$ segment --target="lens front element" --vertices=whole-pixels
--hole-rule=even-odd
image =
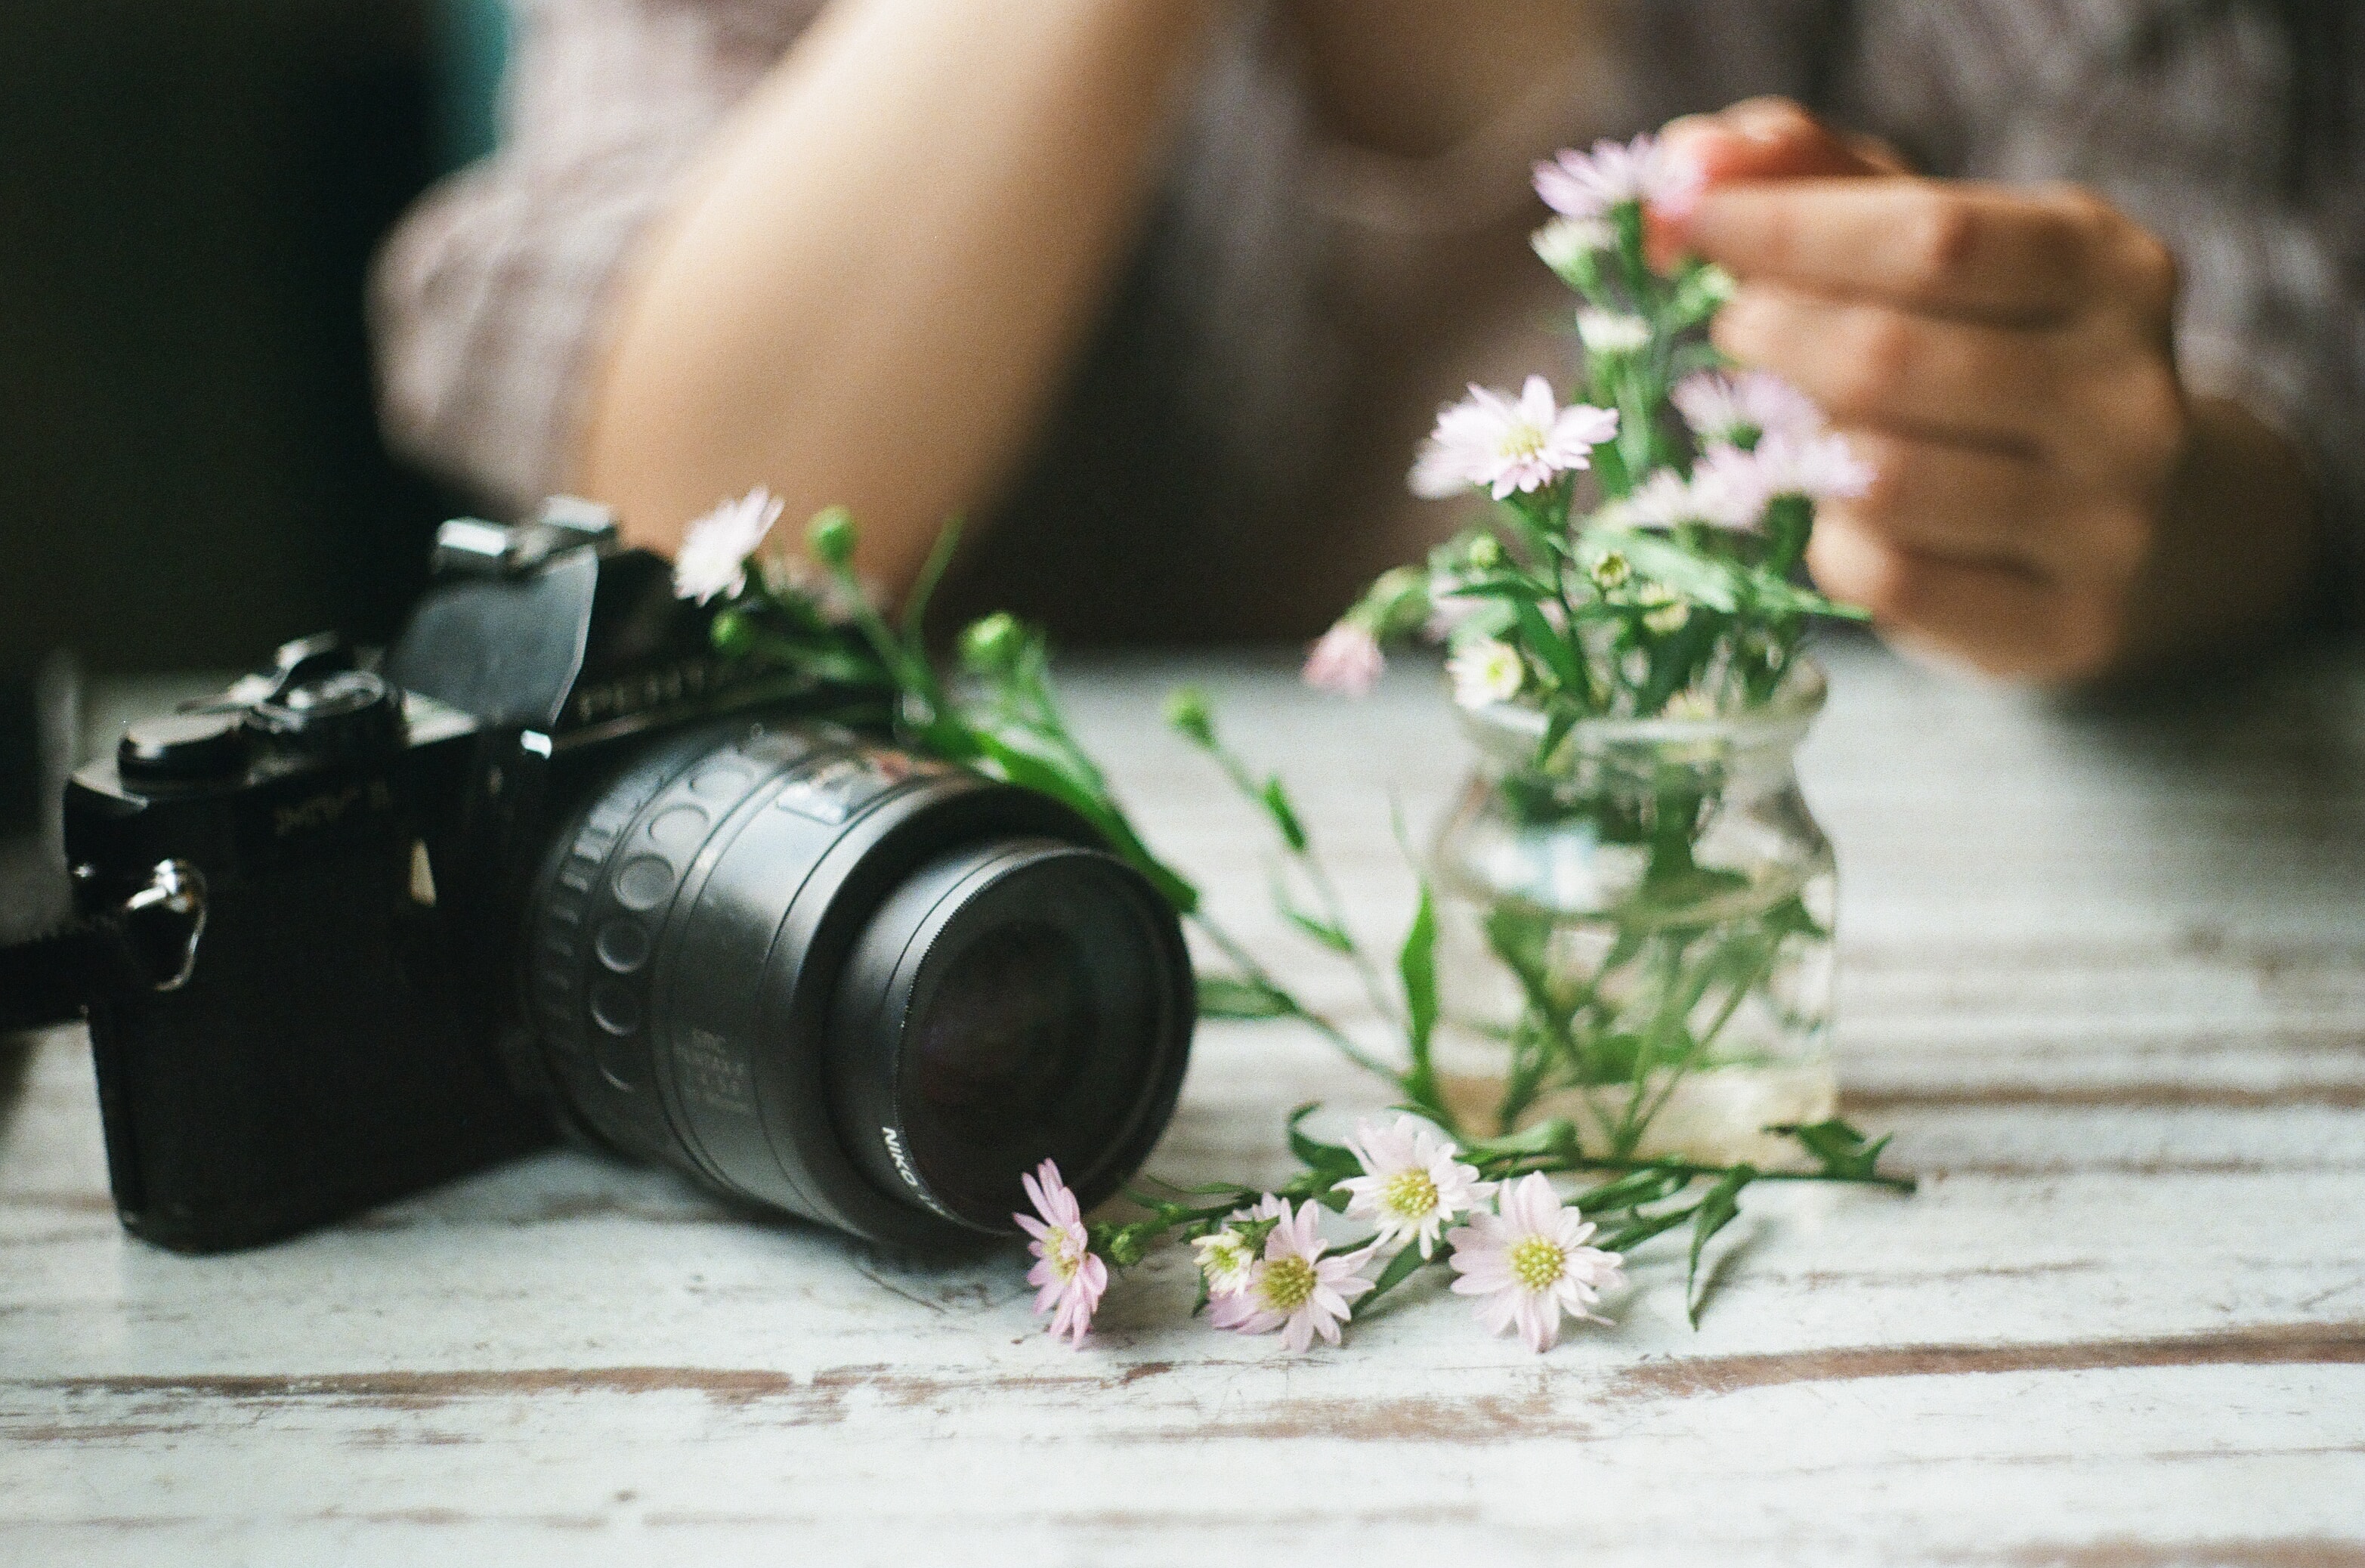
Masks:
[[[926,1013],[907,1030],[906,1097],[911,1105],[963,1144],[986,1145],[1000,1141],[1013,1126],[1037,1121],[1075,1075],[1098,1030],[1092,982],[1077,946],[1051,925],[1033,923],[1004,926],[981,936],[948,966]]]
[[[843,1138],[876,1180],[970,1227],[1006,1232],[1024,1198],[1020,1175],[1052,1158],[1087,1204],[1113,1193],[1139,1163],[1171,1114],[1190,1026],[1188,974],[1171,919],[1146,881],[1109,856],[1070,844],[1035,840],[976,846],[947,855],[916,873],[880,909],[846,966],[832,1030],[832,1077]]]

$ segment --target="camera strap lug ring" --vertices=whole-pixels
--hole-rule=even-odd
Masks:
[[[199,945],[207,923],[208,908],[205,878],[196,867],[180,859],[166,859],[154,866],[150,881],[125,899],[113,923],[125,937],[136,969],[151,991],[165,994],[184,988],[195,974]],[[152,965],[142,959],[162,959]]]

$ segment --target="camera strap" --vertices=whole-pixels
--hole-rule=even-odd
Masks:
[[[78,921],[60,930],[20,943],[0,947],[0,1035],[42,1028],[80,1020],[100,936],[96,925]]]

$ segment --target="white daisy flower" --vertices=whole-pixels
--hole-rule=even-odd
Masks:
[[[676,557],[674,577],[676,596],[705,604],[717,596],[734,597],[746,587],[746,560],[759,546],[782,512],[785,503],[759,486],[738,499],[723,503],[689,525]]]
[[[1766,501],[1753,454],[1736,447],[1718,447],[1703,456],[1688,480],[1670,467],[1657,470],[1630,495],[1605,507],[1599,520],[1626,527],[1665,530],[1686,523],[1702,523],[1725,529],[1746,530],[1756,527]]]
[[[1457,705],[1474,710],[1513,699],[1525,683],[1526,672],[1523,659],[1516,649],[1497,639],[1479,637],[1464,642],[1448,656],[1445,666]]]
[[[1317,689],[1351,696],[1368,695],[1385,667],[1385,656],[1374,633],[1367,627],[1344,619],[1332,626],[1310,649],[1300,677],[1306,684]]]
[[[1351,1195],[1347,1215],[1372,1220],[1378,1227],[1377,1240],[1385,1247],[1418,1242],[1422,1258],[1431,1258],[1444,1223],[1474,1208],[1494,1192],[1494,1184],[1480,1180],[1478,1168],[1458,1161],[1459,1148],[1423,1121],[1401,1114],[1391,1128],[1362,1121],[1346,1144],[1366,1173],[1340,1183]]]
[[[1233,1295],[1246,1288],[1252,1277],[1257,1259],[1249,1238],[1228,1226],[1214,1233],[1193,1240],[1196,1264],[1205,1282],[1211,1299]]]
[[[1063,1182],[1055,1162],[1046,1159],[1035,1172],[1022,1175],[1022,1185],[1036,1213],[1013,1215],[1015,1223],[1032,1238],[1027,1249],[1038,1259],[1026,1278],[1038,1288],[1036,1314],[1052,1313],[1051,1334],[1080,1347],[1110,1279],[1105,1261],[1092,1250],[1077,1197]]]

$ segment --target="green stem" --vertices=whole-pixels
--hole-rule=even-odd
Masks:
[[[1692,1047],[1669,1073],[1665,1082],[1643,1115],[1637,1137],[1659,1114],[1684,1077],[1709,1049],[1742,1003],[1770,971],[1779,941],[1764,941],[1762,934],[1754,934],[1748,938],[1759,941],[1760,951],[1743,980],[1733,986],[1710,1027],[1694,1040]],[[1721,956],[1721,949],[1712,955],[1706,968],[1712,971],[1715,960]]]
[[[1251,982],[1286,1008],[1284,1015],[1304,1023],[1320,1034],[1355,1065],[1400,1087],[1403,1079],[1399,1071],[1369,1054],[1329,1019],[1307,1008],[1274,979],[1268,969],[1241,943],[1203,911],[1193,913],[1194,923]]]

